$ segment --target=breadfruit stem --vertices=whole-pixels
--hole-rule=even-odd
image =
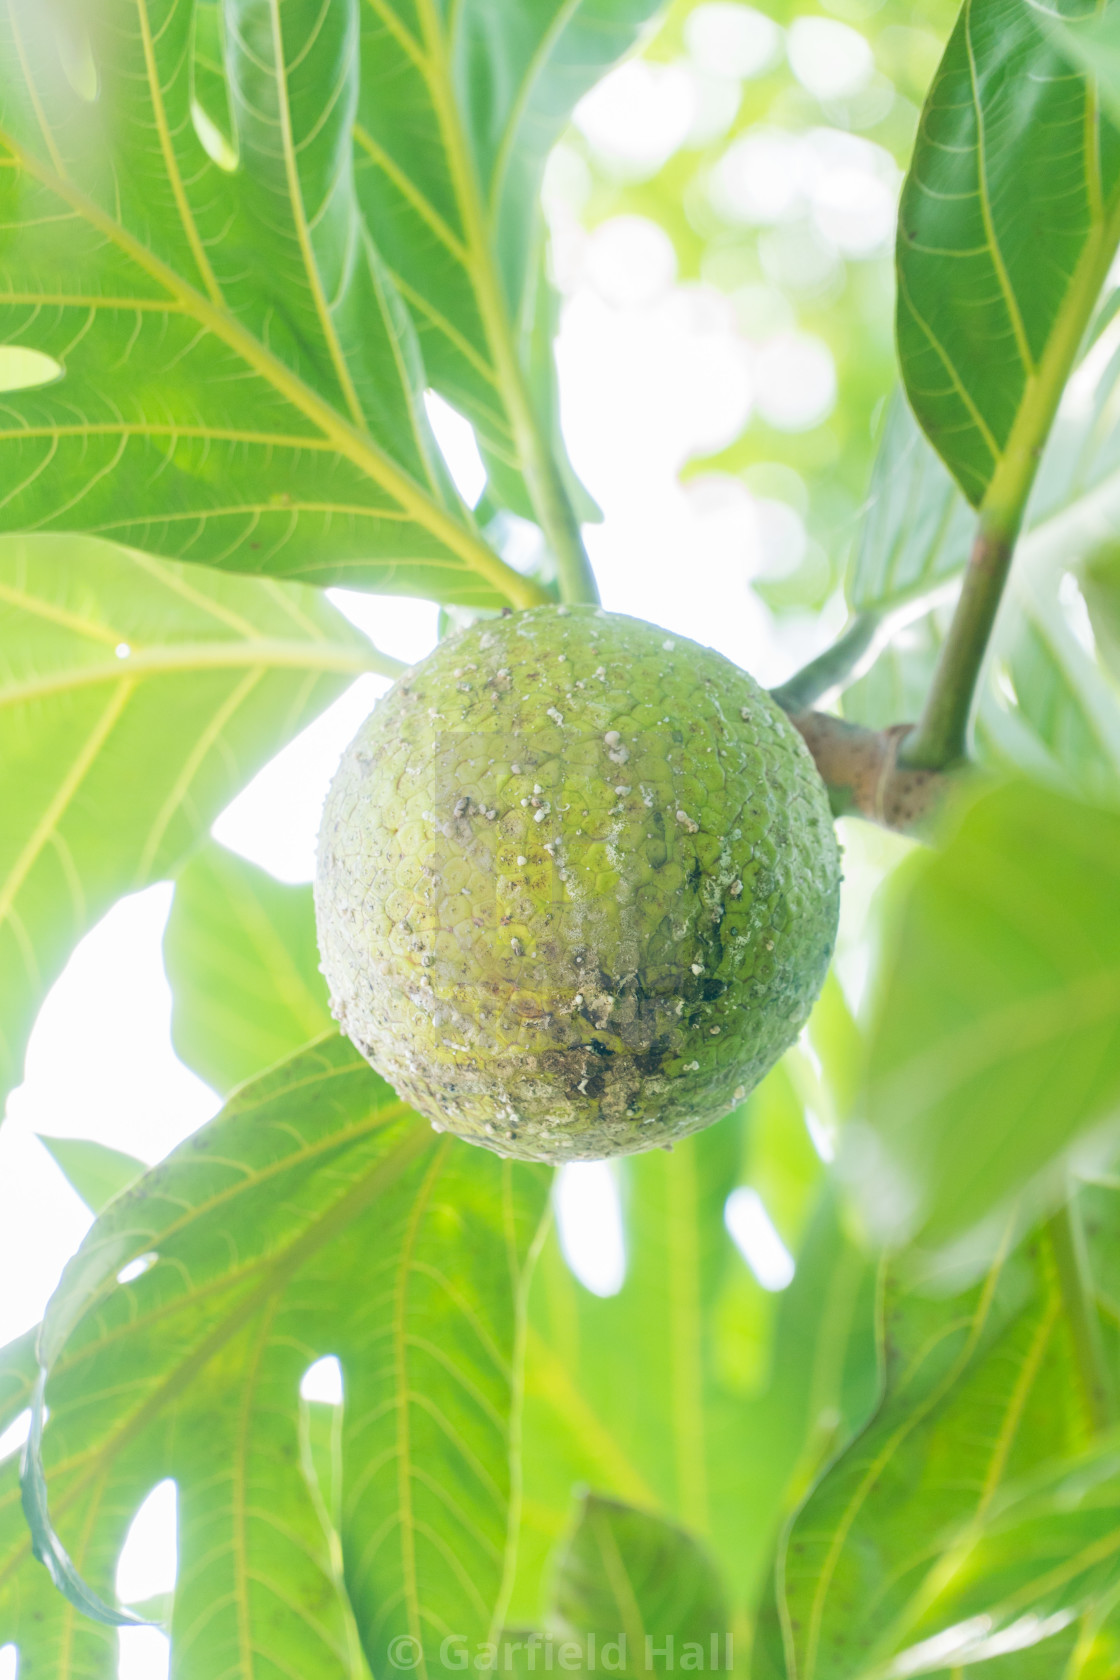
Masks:
[[[1018,530],[1018,517],[1009,523],[982,517],[969,559],[958,603],[933,677],[920,720],[903,743],[899,760],[911,769],[939,771],[966,760],[970,717],[991,634],[1010,568]]]
[[[911,725],[901,724],[876,732],[825,713],[805,710],[790,713],[790,719],[805,741],[828,790],[834,815],[854,814],[898,832],[920,834],[932,826],[950,781],[949,773],[900,765],[898,758],[899,744],[910,733]]]
[[[1048,1227],[1066,1322],[1072,1344],[1075,1362],[1092,1428],[1099,1433],[1111,1428],[1118,1419],[1117,1397],[1103,1343],[1100,1320],[1086,1247],[1076,1204],[1072,1198],[1050,1219]]]
[[[861,612],[853,619],[833,645],[807,664],[785,683],[771,691],[771,696],[782,709],[791,714],[802,712],[815,705],[827,695],[847,685],[874,644],[882,619],[881,613]]]

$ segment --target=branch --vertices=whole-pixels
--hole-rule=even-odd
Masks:
[[[910,724],[895,725],[878,732],[815,710],[790,713],[790,720],[803,737],[827,787],[834,815],[854,814],[894,831],[919,835],[931,828],[951,784],[959,778],[955,773],[903,766],[898,759],[900,742],[910,734]]]

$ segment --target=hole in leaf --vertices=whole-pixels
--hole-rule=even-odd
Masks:
[[[92,103],[97,99],[99,91],[99,75],[88,32],[74,8],[68,9],[64,15],[60,9],[52,8],[54,33],[60,62],[66,78],[74,92],[85,102]]]
[[[591,1292],[603,1298],[620,1292],[627,1272],[621,1205],[615,1176],[608,1162],[582,1162],[562,1166],[557,1177],[554,1202],[560,1245],[573,1275]]]
[[[826,1164],[831,1164],[835,1158],[835,1145],[830,1131],[818,1114],[810,1106],[806,1105],[803,1112],[807,1132],[814,1149],[821,1161]]]
[[[783,1290],[792,1282],[795,1271],[794,1261],[775,1227],[758,1193],[749,1187],[740,1187],[732,1192],[725,1205],[725,1225],[734,1243],[759,1284],[771,1293]]]
[[[300,1384],[300,1394],[303,1399],[331,1405],[342,1405],[344,1396],[342,1370],[337,1356],[329,1355],[314,1362],[304,1374]]]
[[[0,1680],[16,1680],[18,1669],[18,1651],[15,1645],[10,1643],[0,1647]]]
[[[151,1252],[140,1256],[126,1264],[117,1274],[117,1283],[122,1284],[128,1284],[141,1276],[157,1262],[159,1257],[157,1253]]]
[[[21,390],[47,385],[61,378],[64,372],[62,365],[45,353],[23,346],[3,344],[0,348],[0,392]]]
[[[1019,699],[1010,670],[1006,663],[1000,659],[993,663],[993,680],[997,695],[1006,707],[1017,708],[1019,704]]]
[[[138,1605],[174,1590],[178,1566],[177,1523],[177,1485],[173,1479],[166,1479],[155,1486],[140,1505],[129,1529],[119,1556],[116,1574],[116,1594],[124,1605]]]
[[[1086,601],[1076,577],[1068,571],[1061,578],[1058,590],[1058,598],[1071,632],[1091,659],[1097,658],[1096,640]]]
[[[434,391],[428,390],[424,396],[425,407],[431,428],[455,487],[469,508],[474,508],[480,499],[486,484],[487,474],[472,425]]]
[[[170,1641],[160,1629],[146,1627],[124,1627],[118,1631],[119,1645],[118,1680],[166,1680],[170,1672]]]
[[[229,174],[238,167],[238,154],[225,65],[223,8],[211,0],[202,0],[194,9],[190,112],[196,135],[205,152],[217,166]]]
[[[21,1449],[29,1434],[31,1418],[31,1412],[29,1407],[21,1413],[0,1435],[0,1462]],[[0,1667],[0,1680],[3,1676],[3,1669]]]
[[[196,100],[192,100],[190,110],[195,133],[207,154],[216,165],[228,173],[234,172],[238,164],[237,154],[233,146]]]

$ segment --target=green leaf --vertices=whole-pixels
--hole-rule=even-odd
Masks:
[[[518,1386],[514,1375],[529,1257],[547,1186],[545,1174],[432,1135],[340,1037],[328,1038],[242,1090],[221,1115],[103,1213],[65,1273],[45,1319],[39,1354],[49,1372],[44,1453],[51,1519],[85,1581],[107,1598],[124,1529],[144,1493],[168,1475],[179,1485],[179,1566],[171,1629],[177,1675],[194,1680],[226,1673],[297,1673],[305,1680],[365,1674],[351,1635],[355,1622],[374,1672],[385,1672],[390,1638],[420,1637],[431,1662],[448,1627],[481,1641],[500,1620],[510,1572]],[[40,1620],[39,1576],[8,1482],[0,1486],[0,1639],[17,1643],[27,1673],[64,1675],[66,1640],[91,1637],[61,1597]],[[344,1379],[339,1533],[309,1475],[300,1378],[324,1355],[338,1357]]]
[[[1055,581],[1024,562],[1013,570],[993,639],[991,676],[982,695],[976,726],[977,742],[985,761],[1090,799],[1115,803],[1120,796],[1120,695],[1115,684],[1074,634],[1058,596]]]
[[[526,1352],[525,1495],[514,1617],[535,1621],[548,1557],[570,1528],[572,1487],[578,1483],[684,1526],[712,1549],[742,1609],[756,1598],[769,1564],[775,1534],[806,1472],[843,1429],[851,1406],[862,1417],[856,1327],[867,1312],[866,1262],[841,1231],[831,1202],[818,1206],[822,1169],[807,1136],[801,1105],[782,1066],[760,1087],[745,1112],[665,1152],[655,1151],[624,1162],[621,1182],[627,1269],[622,1290],[610,1299],[596,1297],[574,1280],[554,1239],[547,1242],[534,1278]],[[798,1265],[793,1282],[780,1297],[762,1290],[731,1241],[723,1221],[728,1194],[741,1182],[756,1187]]]
[[[5,1431],[30,1404],[38,1372],[36,1353],[37,1327],[27,1332],[0,1350],[0,1432]]]
[[[587,1657],[592,1653],[588,1635],[596,1635],[596,1658],[584,1664],[589,1672],[619,1672],[633,1676],[696,1668],[706,1671],[730,1669],[734,1646],[723,1587],[712,1559],[691,1536],[657,1517],[610,1500],[590,1496],[584,1500],[579,1522],[557,1565],[552,1601],[561,1634],[580,1637]]]
[[[42,536],[0,539],[0,706],[5,744],[0,781],[0,803],[6,814],[0,860],[0,1094],[19,1080],[24,1042],[43,998],[78,940],[118,897],[174,872],[222,809],[256,770],[363,670],[395,669],[314,590],[158,561],[94,541]]]
[[[1060,1673],[1055,1640],[1074,1620],[1116,1601],[1120,1532],[1116,1511],[1120,1489],[1120,1456],[1114,1439],[1097,1444],[1076,1458],[1058,1460],[1001,1495],[980,1522],[967,1525],[946,1547],[920,1613],[910,1625],[908,1653],[957,1626],[964,1635],[956,1662],[976,1660],[990,1641],[997,1649],[1001,1637],[1017,1631],[1025,1640],[1035,1634],[1040,1675]],[[1106,1645],[1114,1665],[1120,1653],[1115,1621],[1109,1634],[1097,1640],[1096,1659],[1101,1660]]]
[[[164,939],[164,960],[173,994],[172,1039],[177,1055],[223,1095],[332,1027],[326,986],[319,971],[311,887],[282,885],[256,866],[211,842],[199,851],[177,878],[173,904]]]
[[[1100,662],[1114,681],[1120,681],[1120,547],[1109,544],[1092,555],[1080,574],[1080,581],[1090,618]]]
[[[929,93],[901,204],[898,245],[898,337],[904,382],[918,418],[970,501],[1011,518],[1020,512],[1066,379],[1120,238],[1120,133],[1101,112],[1092,78],[1072,73],[1047,28],[1052,12],[1031,0],[967,0]],[[1074,0],[1065,0],[1062,12],[1075,14]]]
[[[1120,25],[1115,14],[1107,10],[1100,13],[1074,18],[1067,24],[1055,17],[1048,20],[1051,37],[1069,61],[1084,73],[1095,78],[1102,101],[1114,119],[1120,120]]]
[[[873,469],[868,501],[863,510],[851,562],[848,596],[853,611],[890,611],[939,587],[960,572],[968,558],[976,521],[947,470],[928,443],[902,393],[896,392],[889,404]]]
[[[147,1170],[146,1162],[93,1140],[77,1137],[55,1137],[39,1134],[41,1141],[73,1187],[92,1212],[99,1213],[105,1205]]]
[[[778,1569],[779,1611],[768,1609],[761,1636],[772,1670],[800,1680],[871,1680],[927,1626],[922,1617],[959,1557],[963,1535],[981,1533],[1008,1485],[1052,1459],[1081,1450],[1090,1427],[1048,1238],[1035,1235],[1024,1248],[1000,1257],[988,1275],[964,1292],[940,1277],[928,1294],[909,1289],[897,1274],[888,1277],[880,1321],[885,1377],[882,1402],[868,1426],[836,1460],[802,1506],[783,1544]],[[1036,1558],[1024,1547],[1014,1561],[1021,1581],[1031,1580]],[[1047,1602],[1036,1586],[1026,1597],[1028,1612]]]
[[[902,722],[914,722],[919,718],[944,637],[936,613],[931,612],[897,632],[866,673],[844,690],[841,700],[842,715],[850,721],[878,729]]]
[[[538,197],[546,159],[580,97],[632,44],[655,8],[654,0],[543,0],[530,7],[508,0],[440,8],[430,0],[367,0],[362,9],[361,99],[355,136],[359,195],[389,270],[414,317],[429,378],[443,396],[473,422],[491,471],[492,490],[516,512],[541,519],[541,507],[573,491],[556,420],[555,372],[551,346],[554,310],[542,262],[543,227]]]
[[[1014,784],[980,798],[942,852],[917,856],[900,873],[869,1042],[867,1082],[860,1107],[868,1126],[858,1134],[864,1173],[861,1191],[870,1218],[891,1237],[936,1245],[958,1237],[1048,1170],[1111,1114],[1120,1089],[1120,814]]]
[[[47,1508],[46,1486],[41,1467],[42,1438],[45,1419],[43,1391],[45,1372],[41,1372],[33,1395],[31,1431],[21,1466],[21,1503],[30,1534],[33,1555],[45,1568],[54,1586],[87,1620],[112,1628],[139,1624],[141,1619],[128,1609],[117,1609],[110,1605],[84,1581],[51,1525]]]
[[[0,340],[46,353],[63,370],[55,383],[5,395],[0,438],[6,528],[84,530],[159,554],[258,573],[373,586],[476,603],[527,602],[532,592],[489,550],[449,488],[419,402],[424,379],[407,315],[382,268],[359,210],[353,174],[352,133],[358,98],[358,0],[226,1],[223,30],[203,29],[197,65],[212,117],[199,124],[192,105],[195,6],[186,0],[67,0],[49,12],[9,7],[0,23],[0,190],[6,234],[0,262]],[[215,101],[219,79],[226,84],[236,168],[216,141],[222,120]],[[75,42],[86,41],[95,77],[95,99],[68,67]]]

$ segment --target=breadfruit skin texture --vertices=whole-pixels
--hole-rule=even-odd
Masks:
[[[738,1104],[800,1032],[823,982],[834,943],[839,903],[839,854],[824,786],[796,729],[751,678],[716,652],[642,622],[597,608],[545,606],[473,624],[403,675],[364,723],[344,756],[327,797],[320,835],[315,897],[321,955],[336,1017],[359,1051],[433,1125],[508,1156],[559,1161],[598,1158],[661,1146],[717,1120]]]

